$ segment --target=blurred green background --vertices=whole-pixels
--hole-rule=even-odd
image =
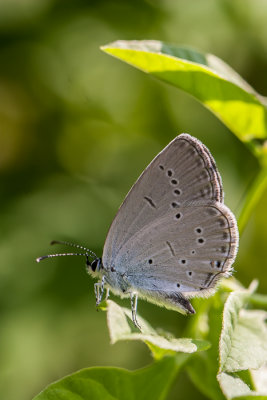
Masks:
[[[50,248],[49,243],[52,239],[70,240],[88,246],[100,256],[108,228],[124,196],[147,164],[178,133],[187,132],[199,138],[208,146],[215,158],[223,179],[226,203],[238,215],[246,192],[258,170],[258,165],[247,148],[206,109],[186,94],[157,81],[101,52],[99,46],[118,39],[155,39],[192,47],[217,55],[232,66],[261,94],[267,95],[267,53],[266,49],[267,27],[267,2],[263,0],[200,0],[190,1],[117,0],[113,1],[57,0],[0,0],[0,209],[0,393],[3,400],[29,399],[49,383],[81,368],[98,365],[113,365],[134,369],[152,362],[149,353],[142,343],[121,343],[110,346],[104,313],[96,313],[92,280],[86,275],[83,258],[67,258],[48,260],[36,265],[34,258],[63,248]],[[254,278],[260,279],[260,292],[267,292],[266,255],[267,222],[265,193],[249,222],[240,243],[235,275],[245,286]],[[188,318],[140,301],[138,311],[156,327],[160,327],[182,336]],[[172,392],[172,399],[194,398],[205,399],[194,389],[186,376],[181,375]],[[130,304],[117,298],[120,304]]]

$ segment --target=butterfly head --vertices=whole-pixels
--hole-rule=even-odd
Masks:
[[[89,255],[87,255],[86,258],[86,265],[88,273],[93,273],[97,274],[101,270],[102,266],[102,259],[97,257],[91,262],[89,259]]]

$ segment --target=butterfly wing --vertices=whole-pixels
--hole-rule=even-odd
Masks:
[[[199,292],[205,293],[213,287],[220,275],[228,272],[235,257],[238,241],[238,237],[235,219],[229,209],[223,205],[223,193],[221,179],[211,154],[201,142],[187,134],[182,134],[173,140],[149,165],[131,189],[121,206],[110,228],[103,251],[103,266],[108,270],[113,268],[122,275],[132,289],[137,291],[150,300],[170,305],[178,302],[174,299],[178,296],[180,300]]]

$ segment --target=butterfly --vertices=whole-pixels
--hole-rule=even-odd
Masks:
[[[181,134],[169,143],[152,161],[133,185],[119,209],[109,229],[104,246],[102,258],[97,257],[95,253],[85,247],[66,242],[57,241],[51,242],[71,245],[82,249],[84,253],[74,253],[52,254],[37,258],[38,262],[45,258],[66,255],[82,255],[86,257],[86,263],[89,274],[100,280],[94,284],[97,306],[102,300],[106,288],[106,299],[110,291],[122,297],[130,297],[133,323],[140,329],[137,319],[137,300],[141,298],[155,304],[187,314],[194,314],[195,310],[190,302],[190,298],[207,296],[213,294],[217,283],[220,279],[231,275],[233,263],[237,253],[239,237],[235,216],[224,203],[224,197],[221,178],[212,155],[204,144],[188,134]]]

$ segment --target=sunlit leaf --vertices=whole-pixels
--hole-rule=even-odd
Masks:
[[[261,96],[231,68],[221,60],[213,55],[203,53],[187,48],[169,45],[159,41],[117,41],[102,47],[102,50],[161,80],[169,83],[185,91],[193,96],[209,109],[243,141],[249,141],[256,138],[262,139],[267,137],[267,120],[266,99]]]
[[[247,395],[251,393],[251,391],[248,385],[244,383],[242,379],[240,379],[237,375],[229,374],[223,372],[218,375],[218,380],[226,397],[226,398],[231,399],[235,397]]]
[[[251,373],[253,381],[255,387],[258,392],[265,393],[267,397],[267,360],[265,365],[264,365],[260,368],[256,370],[251,370]]]
[[[223,315],[223,326],[220,341],[220,371],[227,372],[234,372],[252,368],[256,369],[261,367],[267,359],[267,328],[265,322],[267,315],[266,311],[258,310],[248,310],[243,309],[251,294],[251,290],[245,290],[243,291],[237,291],[230,294],[226,302]]]
[[[135,328],[131,319],[131,311],[128,309],[122,308],[112,301],[108,300],[108,306],[107,317],[110,337],[112,344],[120,340],[140,340],[146,343],[152,352],[154,358],[159,359],[166,355],[174,355],[178,352],[187,353],[193,353],[199,351],[205,350],[209,348],[209,343],[204,340],[199,340],[188,338],[173,338],[170,334],[162,332],[159,334],[142,318],[138,315],[138,321],[142,329],[142,332]]]

